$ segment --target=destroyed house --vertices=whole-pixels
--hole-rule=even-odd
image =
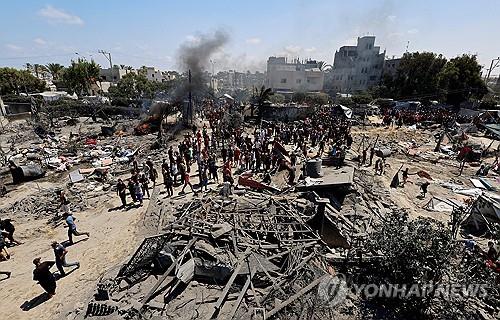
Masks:
[[[500,223],[500,198],[496,195],[488,193],[484,193],[478,197],[472,206],[468,215],[464,220],[463,225],[471,228],[476,231],[488,231],[492,230],[492,225]]]

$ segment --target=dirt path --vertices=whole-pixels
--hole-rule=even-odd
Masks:
[[[94,292],[98,279],[113,266],[123,263],[136,247],[139,240],[136,230],[142,214],[146,209],[148,200],[143,207],[124,211],[119,210],[108,212],[108,209],[118,206],[120,200],[111,195],[107,195],[99,202],[91,202],[94,209],[90,209],[83,212],[76,213],[78,230],[89,231],[91,235],[90,239],[78,242],[68,248],[68,261],[77,261],[81,262],[81,267],[58,281],[56,294],[53,298],[38,305],[35,303],[43,292],[42,288],[32,279],[33,258],[40,257],[44,260],[54,260],[50,245],[53,240],[62,241],[67,240],[67,229],[61,225],[55,228],[46,224],[46,220],[16,221],[16,235],[24,244],[10,248],[12,257],[9,261],[0,263],[0,269],[13,271],[11,279],[0,282],[0,309],[2,313],[1,319],[50,319],[65,318],[64,310],[79,308],[85,310],[87,300]],[[28,302],[36,304],[27,311],[23,311],[20,307]],[[54,265],[52,271],[58,271]],[[86,238],[78,237],[75,241]],[[15,197],[23,196],[22,192]]]

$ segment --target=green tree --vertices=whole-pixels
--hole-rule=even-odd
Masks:
[[[446,63],[446,58],[431,52],[413,53],[405,53],[402,58],[393,83],[391,84],[394,89],[394,94],[395,98],[409,98],[414,97],[418,98],[422,96],[426,97],[430,96],[438,98],[440,93],[439,86],[439,75]]]
[[[447,266],[457,247],[452,238],[451,233],[443,224],[437,223],[427,218],[419,218],[411,221],[407,214],[393,213],[377,227],[377,232],[372,233],[366,247],[371,251],[376,252],[384,257],[379,263],[371,265],[365,272],[368,282],[376,284],[392,284],[407,285],[409,289],[413,284],[439,283],[442,279]],[[400,315],[408,315],[412,314],[423,316],[430,307],[431,301],[424,297],[415,296],[405,299],[392,298],[388,299],[381,298],[378,302],[382,305],[387,304],[388,309]]]
[[[329,98],[329,97],[327,94],[323,93],[311,93],[306,96],[305,101],[308,105],[316,106],[320,106],[328,104]]]
[[[297,91],[293,93],[292,97],[292,101],[300,104],[305,102],[307,95],[305,92],[301,91]]]
[[[480,108],[486,110],[499,109],[500,103],[500,98],[490,94],[485,96],[484,96],[481,101]]]
[[[478,63],[477,58],[475,55],[464,54],[464,55],[454,58],[447,62],[446,64],[439,74],[439,86],[446,91],[446,102],[453,105],[457,106],[462,102],[467,101],[471,98],[481,99],[488,91],[485,83],[481,78],[481,67]]]
[[[45,67],[55,81],[59,80],[64,70],[64,66],[58,63],[48,63]]]
[[[285,96],[281,94],[277,93],[275,93],[269,97],[269,101],[274,104],[283,104],[285,101]]]
[[[10,94],[31,93],[40,92],[46,90],[46,85],[44,81],[39,79],[32,75],[30,71],[26,70],[18,70],[14,68],[9,68],[0,68],[0,94],[3,95]]]
[[[343,106],[348,107],[350,108],[355,106],[355,104],[352,98],[350,97],[340,97],[336,99],[336,101],[337,103]]]
[[[365,93],[356,94],[352,96],[352,99],[354,103],[359,104],[366,104],[370,103],[373,99],[372,95],[370,93],[364,92]]]
[[[379,85],[371,87],[368,91],[370,91],[368,93],[374,98],[395,98],[397,95],[397,91],[395,77],[394,77],[390,74],[383,74],[382,79]]]
[[[44,76],[48,71],[48,70],[44,65],[38,64],[33,64],[27,63],[26,66],[27,71],[28,71],[35,75],[35,77],[39,78]]]
[[[137,74],[133,73],[128,73],[122,77],[116,86],[110,87],[109,92],[110,97],[115,100],[122,99],[127,101],[138,100],[143,98],[150,99],[154,98],[158,93],[168,91],[173,87],[173,82],[157,82],[148,80],[145,75],[141,73]]]
[[[238,101],[244,103],[248,102],[251,96],[251,93],[249,89],[236,89],[232,92],[232,96]]]
[[[318,61],[317,64],[318,68],[322,71],[328,71],[332,69],[332,65],[328,64],[324,61]]]
[[[253,117],[255,107],[257,107],[260,111],[264,105],[268,102],[273,93],[271,88],[266,88],[263,85],[260,89],[254,88],[254,94],[252,98],[251,116],[252,115]],[[259,111],[259,115],[260,117],[260,113]]]
[[[84,94],[88,95],[90,91],[91,85],[96,83],[96,82],[99,77],[100,66],[92,60],[88,61],[80,58],[76,61],[73,60],[71,64],[65,71],[63,75],[63,79],[67,88],[70,93],[76,93],[80,95]]]

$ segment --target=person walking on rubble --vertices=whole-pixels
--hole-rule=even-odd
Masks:
[[[158,172],[154,166],[154,164],[149,155],[148,157],[148,161],[147,159],[146,164],[149,168],[149,180],[151,180],[153,184],[153,188],[156,184],[156,181],[158,177]],[[149,194],[148,192],[148,196],[149,198]]]
[[[425,182],[421,184],[420,188],[421,192],[421,197],[424,198],[426,197],[426,194],[428,190],[428,186],[431,184],[427,181],[425,181]]]
[[[402,171],[403,185],[402,183],[403,187],[406,183],[409,175],[409,168],[406,168],[406,169]]]
[[[364,165],[366,164],[367,157],[367,153],[368,149],[366,148],[367,149],[363,149],[362,153],[361,164]]]
[[[174,183],[169,171],[167,170],[165,173],[164,177],[164,181],[165,187],[167,191],[168,196],[173,196],[173,185]]]
[[[130,195],[132,198],[132,200],[134,203],[138,201],[137,200],[135,192],[135,184],[133,178],[129,179],[127,187],[129,191]]]
[[[13,235],[15,231],[15,228],[13,224],[11,219],[0,219],[0,229],[1,231],[4,235],[10,242],[12,244],[20,245],[22,243],[14,239]]]
[[[212,153],[209,158],[208,161],[209,174],[210,178],[219,183],[218,175],[217,170],[216,160],[214,154]]]
[[[70,210],[69,207],[69,201],[66,196],[64,191],[59,191],[59,200],[61,205],[61,209],[63,212],[63,214],[68,214]]]
[[[381,176],[381,159],[377,159],[375,163],[375,174],[378,175],[380,174]]]
[[[0,261],[6,260],[10,259],[10,255],[6,248],[6,244],[3,236],[0,231]]]
[[[184,194],[185,187],[189,185],[189,188],[190,186],[192,192],[196,194],[192,185],[190,181],[190,176],[189,172],[185,171],[184,174],[183,178],[184,184],[182,189],[180,193],[178,194]]]
[[[370,148],[369,161],[369,166],[371,167],[373,163],[373,159],[374,157],[375,151],[374,147],[372,147]]]
[[[68,236],[69,244],[72,245],[73,243],[73,235],[75,236],[79,236],[86,235],[88,239],[89,237],[90,239],[90,233],[88,232],[78,232],[77,229],[75,222],[76,219],[71,212],[67,214],[66,221],[68,228]]]
[[[122,205],[122,207],[126,207],[127,204],[126,199],[126,193],[127,187],[123,181],[122,179],[118,179],[117,186],[116,185],[117,190],[117,194],[119,195]]]
[[[202,166],[201,171],[200,178],[200,182],[201,190],[202,192],[204,187],[206,192],[207,190],[208,192],[208,177],[207,170],[206,166]]]
[[[145,173],[141,173],[139,176],[138,182],[140,183],[142,191],[142,194],[145,196],[147,194],[149,200],[150,196],[149,187],[149,180],[146,174]]]
[[[33,272],[33,280],[37,281],[43,289],[47,292],[49,299],[55,295],[56,287],[56,280],[50,269],[55,263],[54,261],[47,261],[41,262],[41,258],[35,258],[33,261],[35,268]]]
[[[142,207],[143,201],[143,195],[141,185],[142,184],[138,181],[133,181],[133,185],[135,197],[136,197],[137,201],[139,201],[139,202]]]
[[[51,245],[53,249],[55,257],[55,263],[60,273],[61,277],[64,277],[66,274],[64,270],[64,266],[65,267],[77,266],[77,270],[80,266],[80,262],[74,262],[68,263],[66,260],[66,255],[68,252],[66,248],[61,244],[56,241],[54,241]]]

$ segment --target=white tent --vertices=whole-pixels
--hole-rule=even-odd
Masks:
[[[451,213],[452,212],[454,208],[463,206],[464,205],[460,202],[454,199],[444,199],[436,197],[432,197],[423,207],[425,209],[430,211],[443,212],[447,212]]]

